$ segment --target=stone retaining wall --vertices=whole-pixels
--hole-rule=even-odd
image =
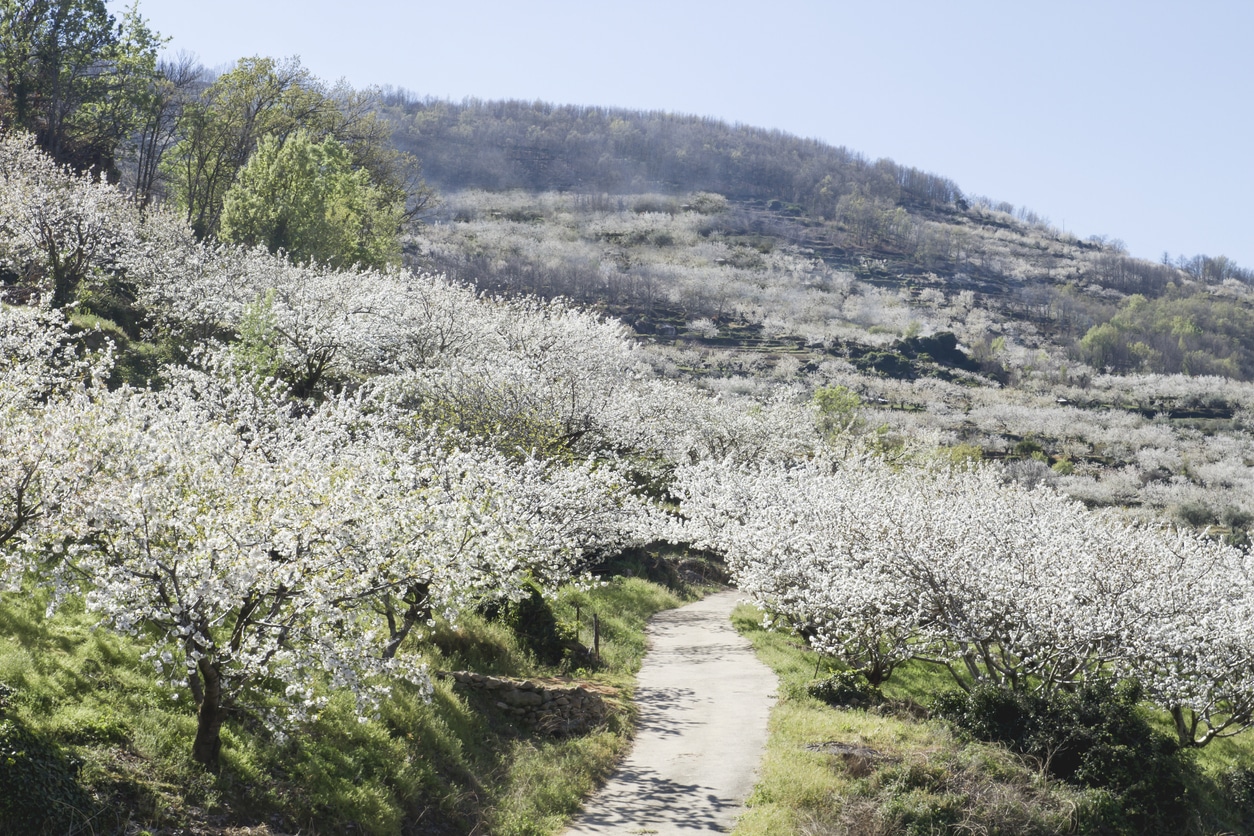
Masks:
[[[608,709],[602,695],[583,686],[490,676],[467,671],[437,672],[437,677],[454,680],[457,685],[469,690],[484,692],[492,698],[496,707],[545,733],[555,735],[583,734],[602,724],[608,715]]]

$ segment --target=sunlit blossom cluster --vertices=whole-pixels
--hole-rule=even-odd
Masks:
[[[429,689],[429,675],[411,652],[438,617],[455,622],[467,609],[594,580],[587,571],[608,553],[659,539],[666,517],[648,496],[676,463],[713,455],[747,457],[815,441],[807,406],[710,395],[656,379],[622,326],[564,303],[487,298],[435,275],[290,264],[282,255],[197,240],[182,221],[154,207],[141,220],[110,187],[53,166],[20,140],[4,139],[4,175],[42,189],[6,192],[0,212],[0,252],[43,300],[0,310],[0,571],[9,590],[34,582],[51,591],[51,608],[78,596],[107,624],[149,644],[145,657],[175,696],[191,696],[200,717],[195,756],[212,762],[225,707],[249,702],[251,692],[282,693],[287,721],[316,714],[329,686],[353,692],[364,715],[399,681]],[[179,342],[187,360],[160,368],[158,383],[142,389],[110,383],[113,360],[108,341],[69,321],[42,277],[53,277],[65,252],[86,252],[74,291],[123,275],[138,298],[151,338]],[[40,250],[18,223],[55,198],[71,209],[105,193],[118,211],[67,244],[61,232]]]
[[[1132,523],[1111,514],[1095,513],[1053,490],[1007,482],[997,468],[963,469],[889,466],[876,456],[839,461],[822,456],[800,464],[705,462],[680,469],[676,486],[687,520],[676,536],[725,554],[740,586],[773,618],[806,636],[813,646],[882,681],[907,658],[944,665],[963,688],[979,681],[1010,688],[1056,689],[1099,677],[1136,677],[1153,700],[1174,714],[1183,741],[1202,745],[1217,735],[1239,731],[1254,721],[1254,643],[1249,554],[1190,533]]]

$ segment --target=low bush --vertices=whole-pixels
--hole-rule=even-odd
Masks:
[[[1254,768],[1246,767],[1236,767],[1223,772],[1218,778],[1223,800],[1239,821],[1243,832],[1254,832]]]
[[[879,690],[868,681],[865,675],[857,671],[842,671],[833,674],[826,679],[816,680],[807,685],[807,694],[831,706],[855,708],[864,708],[879,703],[883,698]]]
[[[1008,690],[989,686],[978,686],[969,693],[952,692],[935,699],[934,711],[977,740],[1001,743],[1036,762],[1043,772],[1076,786],[1093,790],[1088,808],[1081,813],[1082,833],[1151,834],[1180,833],[1192,809],[1188,786],[1195,777],[1195,764],[1172,738],[1155,729],[1138,708],[1140,687],[1126,680],[1114,685],[1102,682],[1084,685],[1072,691],[1059,691],[1047,694]]]

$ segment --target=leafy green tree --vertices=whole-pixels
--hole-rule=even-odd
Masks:
[[[274,136],[264,138],[225,196],[219,236],[227,242],[266,246],[271,252],[282,250],[296,263],[311,260],[339,268],[354,265],[381,267],[399,260],[400,250],[397,236],[403,208],[389,193],[375,184],[366,170],[355,167],[346,147],[331,137],[317,142],[301,129],[283,141]]]
[[[859,413],[863,405],[862,400],[857,393],[842,384],[829,387],[822,387],[815,391],[813,401],[819,415],[818,422],[820,431],[827,437],[832,438],[848,430],[855,429],[860,423]]]
[[[162,39],[150,29],[133,4],[124,15],[120,26],[108,12],[104,0],[0,0],[0,125],[27,130],[35,135],[39,146],[59,162],[115,176],[115,155],[119,144],[136,130],[144,96],[156,77],[156,53]]]
[[[1137,294],[1131,295],[1108,321],[1094,325],[1077,344],[1079,357],[1093,366],[1121,372],[1152,372],[1193,375],[1216,375],[1239,379],[1254,379],[1254,330],[1250,304],[1240,299],[1227,299],[1204,289],[1187,295],[1178,290],[1153,300]]]
[[[412,216],[429,202],[432,194],[418,176],[416,159],[390,148],[390,129],[374,112],[373,95],[341,86],[329,89],[295,59],[242,58],[231,71],[218,78],[199,98],[184,105],[178,124],[179,141],[166,153],[162,167],[176,201],[199,236],[218,234],[227,192],[264,137],[275,137],[281,145],[297,131],[305,131],[314,142],[332,137],[348,151],[354,167],[366,170],[377,188],[402,205],[404,214]]]
[[[123,14],[113,45],[103,59],[107,72],[103,75],[102,96],[83,102],[76,117],[80,130],[95,129],[101,143],[108,143],[109,163],[111,168],[118,156],[132,153],[137,137],[151,110],[159,90],[164,84],[157,60],[157,52],[168,39],[153,31],[139,12],[139,0],[135,0]]]
[[[273,135],[283,139],[302,124],[317,122],[318,110],[330,104],[312,88],[313,77],[295,61],[277,62],[269,58],[241,59],[232,70],[210,85],[199,99],[186,105],[179,123],[180,140],[170,151],[164,164],[178,205],[187,212],[187,219],[200,236],[216,233],[225,195],[262,137]]]

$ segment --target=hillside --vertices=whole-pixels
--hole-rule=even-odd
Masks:
[[[1056,365],[1085,363],[1097,371],[1217,375],[1247,381],[1254,373],[1254,334],[1250,328],[1254,274],[1221,257],[1197,256],[1160,264],[1130,257],[1118,241],[1076,239],[1024,208],[965,193],[948,178],[786,134],[673,114],[550,106],[541,103],[417,101],[396,93],[386,98],[396,146],[421,158],[426,176],[446,194],[443,208],[431,216],[437,242],[414,262],[446,271],[490,290],[566,296],[632,320],[655,317],[660,306],[671,324],[707,318],[833,344],[852,335],[838,326],[902,332],[911,321],[924,331],[955,330],[976,353],[997,336],[1031,353],[1045,351]],[[772,252],[791,261],[790,274],[805,273],[806,301],[781,287],[777,257],[767,265]],[[449,224],[476,240],[473,247],[450,240]],[[775,300],[765,303],[747,285],[766,286]],[[841,310],[851,296],[858,299],[859,314]],[[903,309],[892,316],[865,310],[885,306]],[[968,328],[961,323],[972,309],[982,313]]]
[[[1199,257],[1156,264],[1128,256],[1118,241],[1076,239],[1023,208],[968,195],[945,178],[775,132],[674,115],[504,102],[420,102],[394,94],[387,111],[398,147],[422,156],[425,174],[442,189],[442,203],[405,243],[407,261],[496,293],[565,297],[625,321],[646,344],[663,374],[691,377],[713,392],[808,397],[827,386],[848,389],[857,399],[858,426],[897,438],[927,438],[958,456],[1000,460],[1019,479],[1053,484],[1091,505],[1114,505],[1204,528],[1242,542],[1254,513],[1254,453],[1245,433],[1254,399],[1254,312],[1253,275],[1224,258]]]
[[[871,781],[793,799],[771,832],[825,832],[847,800],[895,832],[963,832],[968,802],[1014,788],[1035,830],[997,826],[999,804],[984,805],[974,826],[1005,832],[1180,833],[1228,833],[1254,818],[1249,727],[1254,726],[1254,588],[1248,551],[1254,516],[1254,387],[1247,375],[1248,274],[1218,257],[1153,264],[1129,258],[1115,242],[1075,240],[1025,211],[966,194],[944,178],[781,134],[685,117],[534,105],[418,102],[324,85],[295,62],[250,57],[217,77],[190,67],[180,88],[144,39],[137,73],[169,98],[133,97],[127,124],[163,137],[143,148],[91,134],[88,117],[51,126],[37,109],[0,140],[0,832],[186,832],[553,833],[627,743],[645,617],[690,595],[703,577],[730,577],[776,634],[754,638],[790,673],[780,703],[836,727],[869,710],[899,726],[871,740],[904,749],[848,768]],[[596,708],[589,727],[554,726],[516,705],[458,689],[480,673],[521,680],[509,689],[578,692]],[[779,733],[772,746],[836,775],[811,731]],[[101,165],[80,169],[47,149],[99,139]],[[443,198],[435,209],[408,153],[422,154]],[[959,786],[929,760],[939,748],[965,775]],[[401,240],[397,224],[416,213],[427,219]],[[966,735],[1003,747],[989,761]],[[102,57],[103,82],[124,81]]]

